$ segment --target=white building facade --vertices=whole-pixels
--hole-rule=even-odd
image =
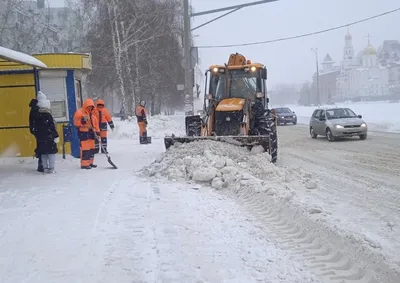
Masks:
[[[372,100],[389,95],[389,72],[388,68],[380,66],[377,59],[377,50],[371,45],[369,40],[366,48],[355,56],[354,55],[354,49],[352,43],[352,35],[348,32],[345,37],[345,46],[343,52],[343,60],[342,58],[340,73],[336,80],[337,88],[337,97],[343,100]]]

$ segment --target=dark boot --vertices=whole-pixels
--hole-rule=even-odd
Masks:
[[[92,169],[92,167],[90,166],[81,166],[81,169]]]
[[[145,132],[144,131],[143,136],[140,137],[140,144],[147,144],[147,132]]]
[[[91,164],[90,167],[93,168],[97,168],[97,165],[93,164]]]
[[[147,136],[147,132],[146,130],[143,134],[143,144],[148,144]]]
[[[37,171],[40,172],[44,172],[44,168],[42,162],[41,156],[39,154],[38,159],[38,164]]]

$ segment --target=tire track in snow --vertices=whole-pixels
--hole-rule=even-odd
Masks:
[[[380,265],[379,259],[374,258],[350,239],[343,239],[337,235],[332,231],[323,230],[315,223],[290,210],[290,207],[282,206],[270,199],[264,198],[262,193],[254,193],[253,191],[241,189],[235,192],[229,191],[223,191],[223,193],[236,197],[260,223],[260,225],[265,232],[295,259],[304,262],[307,268],[321,278],[323,282],[330,283],[395,283],[400,282],[400,275],[383,264]]]
[[[397,165],[400,152],[399,134],[373,134],[365,141],[347,140],[330,143],[322,138],[315,140],[309,137],[307,127],[303,128],[293,127],[287,128],[283,127],[280,141],[282,145],[280,164],[291,167],[294,165],[302,170],[306,170],[313,173],[316,178],[321,181],[317,189],[303,190],[298,194],[307,202],[306,206],[319,206],[323,203],[328,217],[324,217],[330,225],[337,225],[341,233],[354,235],[373,252],[382,255],[385,261],[400,272],[400,231],[397,226],[400,220],[400,197],[399,193],[400,185],[400,169]]]
[[[394,183],[393,178],[388,178],[384,176],[377,174],[376,175],[368,171],[367,172],[358,170],[359,164],[352,158],[353,167],[347,162],[335,160],[334,166],[330,163],[329,159],[308,157],[298,153],[287,150],[284,155],[298,160],[303,163],[312,164],[321,168],[329,168],[329,171],[322,170],[318,172],[319,178],[323,179],[327,184],[327,185],[346,188],[346,184],[351,184],[353,193],[352,198],[357,199],[352,204],[356,206],[359,204],[360,208],[371,207],[377,207],[380,203],[381,199],[380,195],[385,195],[390,201],[385,201],[385,207],[389,209],[388,214],[393,211],[400,212],[400,208],[398,204],[400,199],[398,195],[398,184]],[[378,193],[365,190],[371,187],[379,188]],[[366,198],[367,192],[370,197]],[[364,193],[356,193],[358,192],[366,192]],[[338,176],[342,176],[339,179]],[[360,189],[355,189],[356,187]]]

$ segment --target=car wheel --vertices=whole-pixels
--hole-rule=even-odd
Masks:
[[[293,123],[293,125],[296,125],[297,124],[297,120],[296,119]]]
[[[335,138],[332,133],[330,129],[328,128],[326,131],[326,137],[329,142],[331,142],[335,141]]]
[[[367,136],[367,134],[362,135],[358,136],[360,137],[360,140],[366,140]]]
[[[310,127],[310,134],[311,138],[316,139],[318,135],[317,135],[312,127]]]

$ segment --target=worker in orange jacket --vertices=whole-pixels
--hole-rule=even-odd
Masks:
[[[100,99],[99,98],[96,102],[96,115],[99,123],[100,133],[100,143],[97,139],[96,141],[95,139],[95,153],[99,153],[100,151],[100,144],[101,141],[101,153],[108,153],[107,150],[107,124],[109,125],[112,130],[114,130],[114,125],[111,114],[110,113],[106,107],[104,101]]]
[[[140,101],[140,103],[136,108],[136,113],[137,121],[139,128],[139,138],[140,144],[147,144],[147,123],[148,125],[147,118],[147,111],[145,107],[146,103],[145,101]]]
[[[98,167],[94,164],[95,144],[96,135],[100,139],[100,133],[99,124],[96,116],[95,109],[94,101],[91,99],[86,99],[84,102],[83,107],[77,110],[74,115],[74,124],[78,130],[78,135],[80,143],[81,169],[90,169]]]

